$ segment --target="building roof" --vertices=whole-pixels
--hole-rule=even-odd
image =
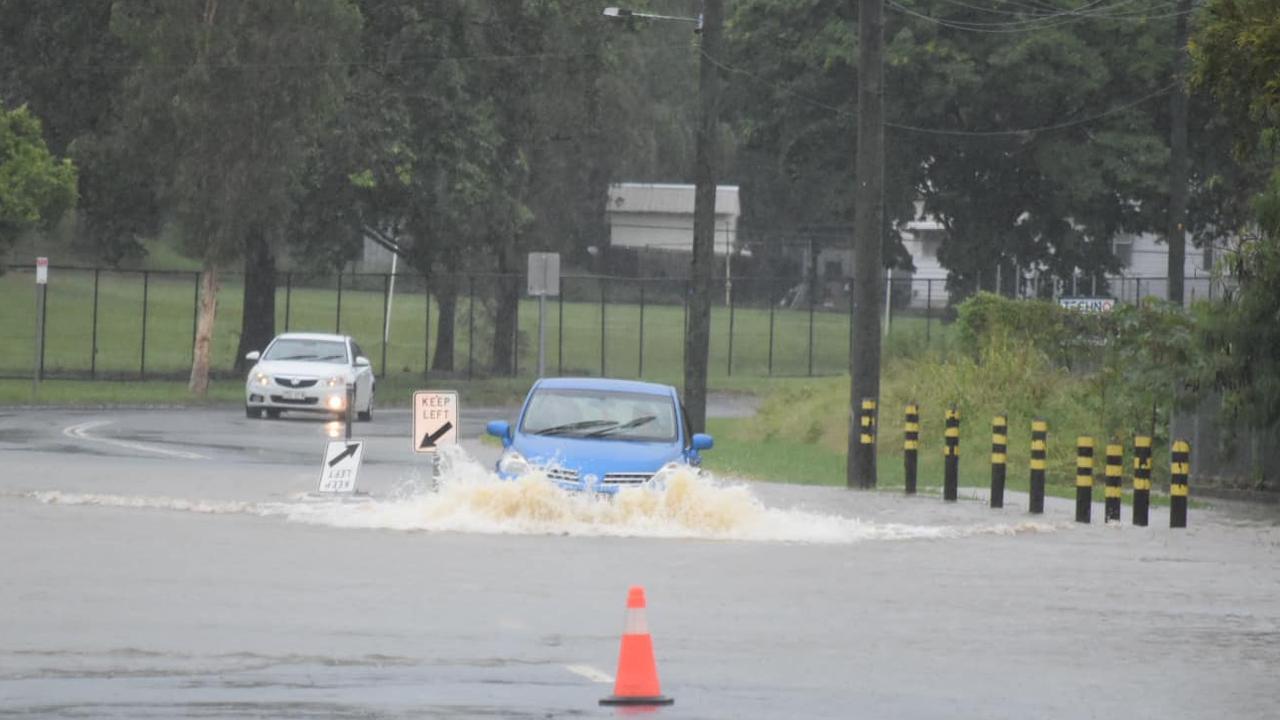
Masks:
[[[608,212],[615,212],[693,215],[694,208],[695,186],[690,184],[648,183],[617,183],[609,186]],[[716,215],[737,217],[740,213],[739,186],[719,185],[716,194]]]

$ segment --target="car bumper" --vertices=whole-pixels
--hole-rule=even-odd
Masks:
[[[287,389],[269,386],[257,386],[246,389],[246,407],[257,409],[271,409],[323,413],[341,413],[346,411],[347,401],[345,388],[327,388]]]
[[[604,495],[614,495],[626,488],[648,488],[653,489],[662,487],[661,472],[642,472],[608,473],[602,476],[591,474],[580,475],[576,478],[564,477],[565,472],[543,468],[537,468],[538,472],[546,475],[547,481],[561,489],[572,492],[594,493]],[[500,471],[495,472],[501,480],[515,480],[518,476]]]

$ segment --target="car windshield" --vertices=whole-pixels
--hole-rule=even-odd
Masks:
[[[346,355],[344,343],[340,341],[314,340],[290,338],[276,340],[268,350],[263,359],[273,361],[287,361],[291,360],[315,362],[346,363]]]
[[[669,442],[676,439],[676,415],[673,398],[651,394],[596,390],[562,389],[538,389],[530,400],[521,427],[523,432],[539,435]]]

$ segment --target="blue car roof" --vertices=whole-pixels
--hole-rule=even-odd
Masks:
[[[669,396],[675,396],[675,389],[667,385],[639,381],[605,378],[546,378],[540,380],[535,384],[535,388],[596,390],[607,390]]]

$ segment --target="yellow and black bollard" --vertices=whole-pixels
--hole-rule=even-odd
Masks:
[[[1152,438],[1148,436],[1135,436],[1134,441],[1133,515],[1133,525],[1138,526],[1148,526],[1152,466]]]
[[[1187,524],[1188,480],[1190,465],[1190,446],[1185,440],[1177,440],[1172,444],[1170,479],[1170,528],[1185,528]]]
[[[1112,521],[1120,522],[1121,518],[1122,479],[1123,469],[1123,447],[1119,444],[1107,444],[1106,449],[1104,522],[1108,523]]]
[[[919,447],[919,434],[920,428],[918,406],[915,402],[906,406],[904,430],[904,454],[905,494],[915,494],[917,489],[918,451]]]
[[[1092,487],[1093,489],[1094,442],[1092,437],[1080,436],[1077,441],[1076,501],[1076,522],[1091,523]]]
[[[944,441],[944,501],[957,501],[958,493],[958,463],[960,414],[956,408],[952,407],[946,411],[945,418]]]
[[[1030,456],[1029,512],[1036,514],[1042,514],[1044,510],[1047,446],[1047,422],[1042,420],[1033,420],[1032,425],[1032,438]]]
[[[1008,423],[1006,415],[998,415],[993,418],[992,425],[991,485],[990,498],[990,508],[1002,508],[1003,504],[1007,466]]]

